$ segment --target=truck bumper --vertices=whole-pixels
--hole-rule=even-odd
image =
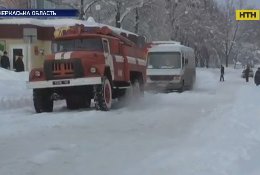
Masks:
[[[69,79],[51,80],[41,81],[27,82],[27,88],[32,89],[48,88],[65,87],[79,86],[90,85],[97,85],[102,83],[102,78],[100,77],[90,77],[86,78],[83,78]]]
[[[148,91],[160,91],[175,90],[180,90],[178,89],[182,88],[182,83],[180,82],[149,82],[151,83],[147,83],[145,86],[145,90]]]

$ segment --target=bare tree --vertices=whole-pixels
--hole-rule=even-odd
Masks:
[[[235,18],[235,11],[234,0],[226,0],[226,4],[224,12],[223,29],[225,38],[224,39],[224,45],[225,61],[226,67],[228,67],[230,56],[231,53],[236,41],[239,28],[239,21],[236,21]]]
[[[213,0],[165,0],[163,1],[153,0],[69,0],[47,0],[53,2],[58,6],[76,9],[80,12],[79,18],[85,20],[88,16],[92,16],[100,22],[110,25],[114,25],[121,28],[144,35],[149,40],[175,40],[180,42],[195,49],[197,64],[208,67],[212,66],[216,67],[220,65],[223,60],[228,67],[228,63],[232,60],[236,60],[241,59],[247,55],[251,55],[250,60],[253,56],[247,50],[254,52],[260,48],[260,38],[259,23],[251,22],[246,23],[235,21],[234,13],[237,6],[234,0],[225,0],[224,6],[220,6]],[[7,8],[21,8],[14,5],[21,4],[16,0],[0,0],[0,5],[4,2],[8,3]],[[242,0],[239,0],[239,8],[243,6]],[[20,2],[30,2],[27,0],[20,0]],[[92,8],[99,4],[99,8]],[[253,47],[251,44],[258,47]]]

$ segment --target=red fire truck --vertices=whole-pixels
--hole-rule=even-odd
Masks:
[[[144,90],[144,84],[146,81],[146,56],[147,52],[145,48],[145,38],[132,33],[114,29],[106,26],[100,27],[87,27],[83,25],[76,25],[70,27],[57,29],[54,34],[55,38],[52,44],[52,54],[48,55],[44,62],[43,67],[34,69],[30,72],[28,86],[29,88],[33,89],[33,100],[35,109],[37,113],[53,111],[53,101],[56,100],[66,99],[67,109],[75,109],[89,107],[93,98],[96,110],[107,111],[111,109],[112,99],[118,98],[119,99],[126,96],[136,97],[142,94]]]

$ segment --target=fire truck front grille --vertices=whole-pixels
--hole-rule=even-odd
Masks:
[[[44,69],[47,80],[59,79],[74,78],[78,78],[83,77],[84,73],[83,72],[83,68],[79,59],[71,59],[69,60],[46,60],[44,63]]]
[[[172,81],[174,77],[175,76],[169,75],[165,75],[161,76],[163,75],[159,75],[157,76],[150,76],[150,79],[153,81]]]
[[[53,75],[57,76],[58,75],[73,75],[74,73],[74,66],[72,62],[53,62],[52,65],[52,69]]]

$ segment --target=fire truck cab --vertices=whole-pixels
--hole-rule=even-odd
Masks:
[[[33,100],[35,109],[37,113],[53,111],[53,100],[66,99],[67,109],[74,109],[90,107],[91,99],[94,99],[95,107],[98,110],[106,111],[110,110],[112,103],[112,99],[124,97],[127,94],[132,94],[129,96],[138,96],[142,94],[144,90],[144,84],[146,80],[146,59],[145,38],[132,33],[127,33],[123,31],[116,31],[112,28],[106,26],[102,27],[87,27],[83,25],[77,25],[69,27],[56,29],[54,33],[55,38],[52,43],[52,54],[48,55],[44,62],[43,67],[34,69],[30,72],[28,86],[29,88],[33,89]]]

